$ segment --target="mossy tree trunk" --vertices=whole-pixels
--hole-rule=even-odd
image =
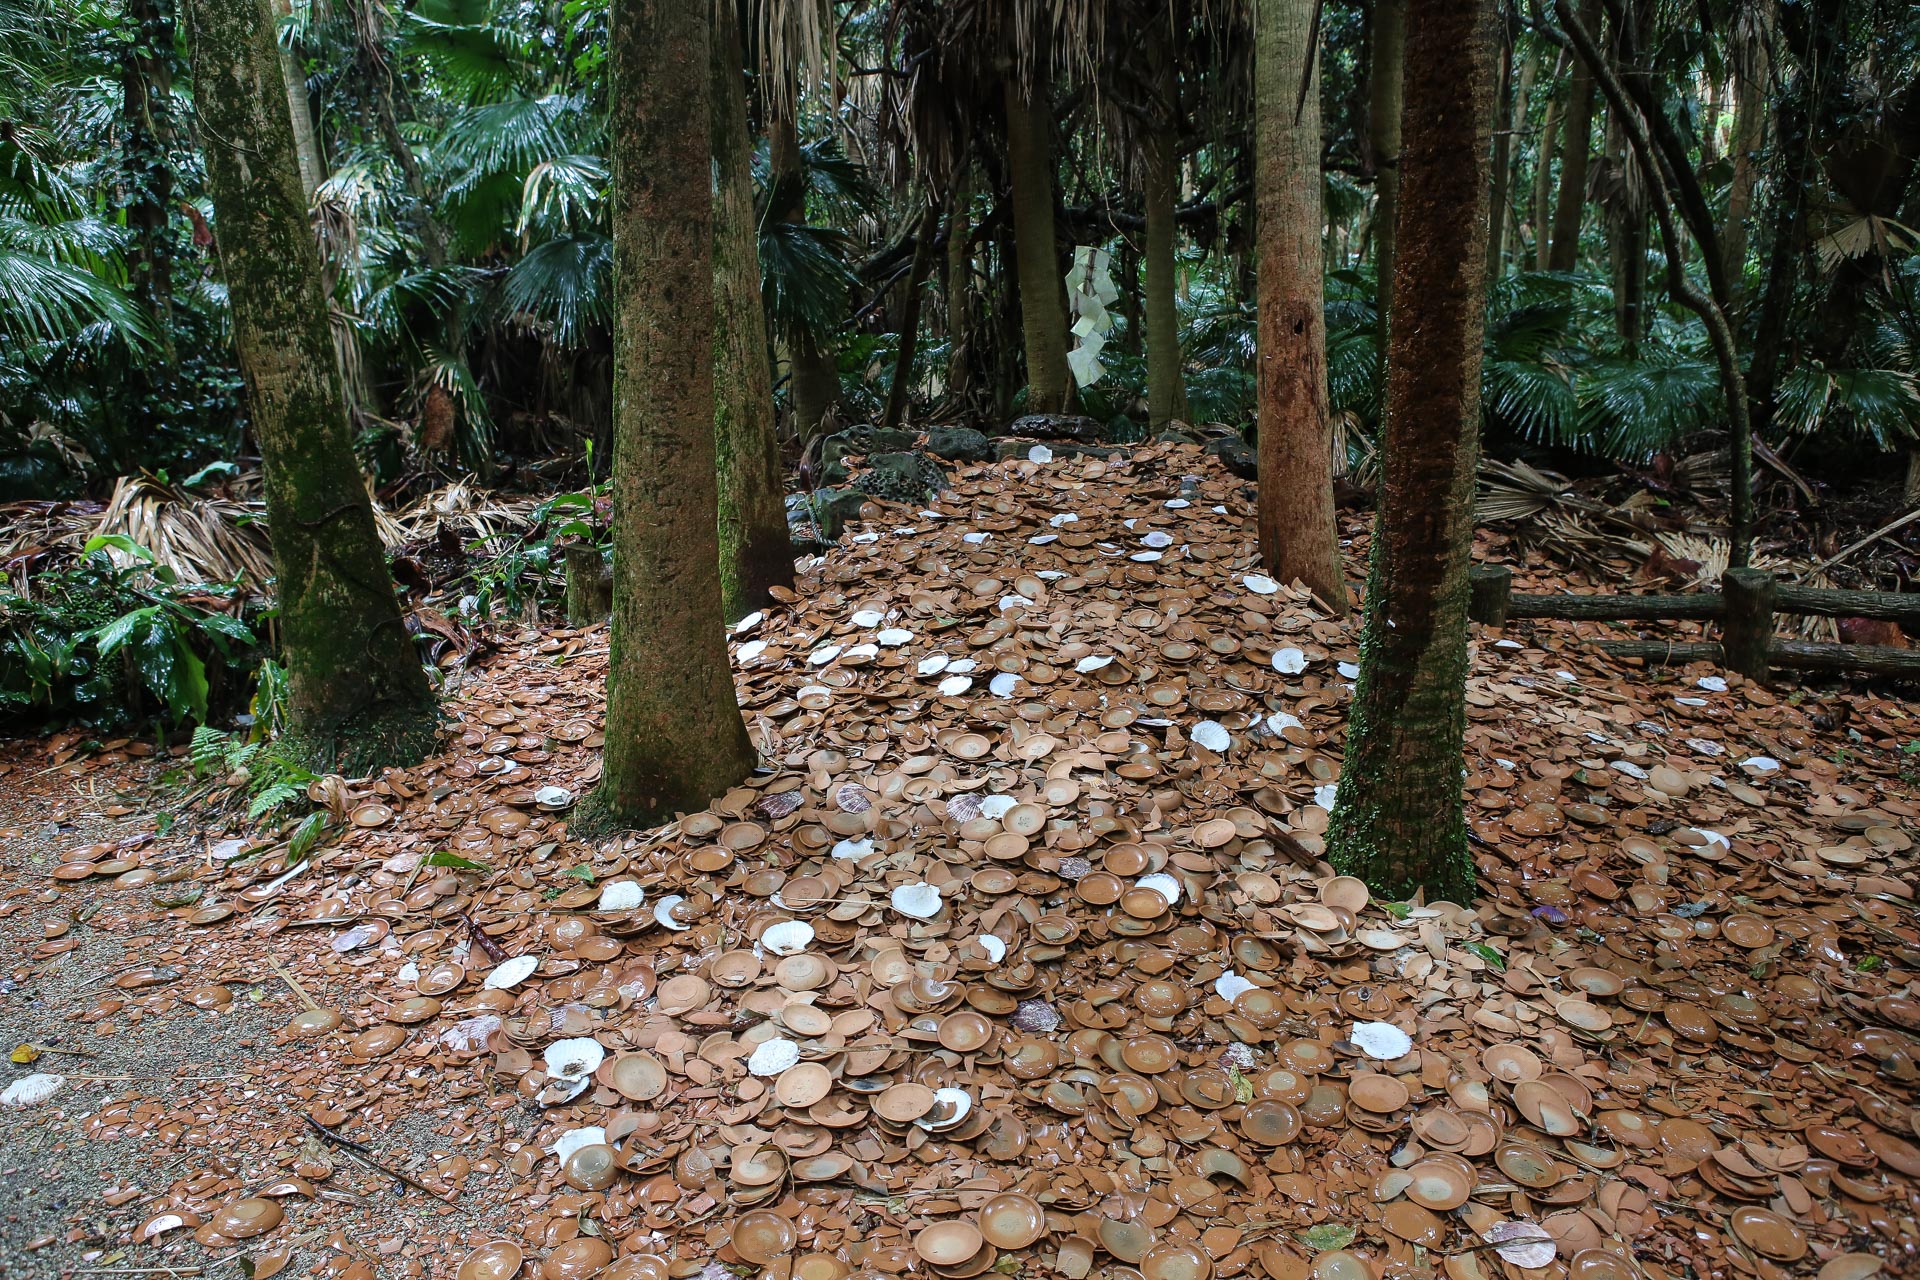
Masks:
[[[1375,0],[1371,16],[1368,126],[1375,173],[1375,202],[1372,221],[1376,275],[1379,346],[1383,359],[1387,348],[1400,174],[1401,128],[1406,0]]]
[[[376,528],[367,487],[355,461],[320,281],[320,261],[308,219],[268,0],[186,0],[185,9],[209,189],[215,203],[219,252],[231,302],[235,347],[247,379],[254,434],[261,450],[281,629],[289,678],[291,728],[302,755],[361,769],[414,759],[432,742],[433,706],[425,675],[405,627]]]
[[[171,256],[169,225],[172,208],[173,174],[169,153],[173,145],[172,76],[174,25],[171,4],[164,0],[130,0],[126,7],[128,41],[122,52],[122,142],[126,224],[131,234],[126,256],[129,289],[153,325],[156,336],[170,352]]]
[[[1563,108],[1561,97],[1550,97],[1539,136],[1533,182],[1531,217],[1534,237],[1534,270],[1548,271],[1551,255],[1551,225],[1553,210],[1553,156],[1559,137],[1559,123]],[[1559,84],[1567,62],[1563,53],[1554,70],[1550,84]]]
[[[1258,242],[1258,522],[1262,562],[1282,582],[1299,579],[1336,610],[1345,612],[1347,600],[1338,551],[1332,476],[1323,289],[1321,139],[1317,62],[1311,43],[1314,0],[1268,0],[1258,8],[1256,40],[1256,219]],[[1311,60],[1313,73],[1302,100],[1301,76]]]
[[[1178,76],[1172,51],[1165,47],[1164,39],[1154,44],[1155,120],[1143,140],[1142,159],[1145,213],[1144,282],[1144,318],[1149,420],[1151,430],[1160,431],[1184,411],[1183,375],[1176,301],[1176,205],[1180,162],[1178,142],[1179,99]]]
[[[602,822],[647,825],[703,806],[744,777],[755,762],[729,671],[719,573],[713,367],[715,334],[708,7],[676,0],[613,0],[610,21],[611,226],[614,243],[614,593],[603,779],[580,822],[588,828]]]
[[[715,311],[714,372],[714,435],[717,465],[720,576],[725,614],[732,621],[770,602],[770,588],[793,586],[793,554],[785,512],[783,476],[775,423],[767,329],[762,302],[743,53],[734,5],[715,5],[712,47],[712,140],[715,174],[713,265]]]
[[[1548,267],[1554,271],[1572,271],[1578,262],[1580,233],[1585,212],[1595,90],[1593,77],[1578,58],[1573,63],[1563,118],[1560,148],[1561,158],[1560,181],[1552,227]],[[1596,0],[1582,0],[1581,19],[1591,30],[1597,18]]]
[[[1060,270],[1055,231],[1053,175],[1050,143],[1051,104],[1042,73],[1035,68],[1036,85],[1022,86],[1010,75],[1004,89],[1018,287],[1028,378],[1028,413],[1065,413],[1070,402],[1064,279]]]
[[[1462,808],[1468,584],[1473,527],[1472,499],[1478,447],[1493,78],[1490,7],[1486,0],[1413,0],[1408,6],[1405,121],[1394,318],[1385,392],[1383,482],[1361,646],[1361,666],[1349,724],[1345,764],[1328,833],[1328,854],[1337,870],[1362,877],[1382,896],[1399,899],[1424,888],[1432,898],[1470,899],[1475,879]]]
[[[1762,3],[1756,17],[1736,29],[1731,60],[1735,80],[1731,149],[1732,168],[1727,197],[1724,268],[1736,306],[1742,296],[1748,244],[1748,223],[1766,129],[1768,107],[1765,90],[1770,72],[1767,32],[1771,25],[1771,2]]]

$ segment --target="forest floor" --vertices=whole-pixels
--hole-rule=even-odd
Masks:
[[[1763,689],[1707,669],[1641,670],[1608,663],[1584,643],[1605,628],[1543,623],[1475,631],[1465,785],[1482,885],[1477,903],[1379,904],[1319,861],[1356,657],[1357,626],[1255,570],[1249,490],[1193,447],[1148,446],[1123,459],[966,466],[930,508],[891,507],[805,570],[795,598],[734,631],[737,687],[766,767],[700,815],[592,845],[567,834],[566,807],[598,777],[606,632],[508,628],[449,693],[446,751],[415,768],[327,789],[336,833],[298,867],[226,807],[188,806],[184,763],[58,738],[0,752],[0,1047],[43,1046],[0,1077],[16,1093],[34,1072],[65,1078],[51,1097],[0,1113],[0,1275],[609,1277],[693,1276],[710,1262],[790,1280],[838,1280],[849,1272],[1346,1280],[1445,1273],[1453,1280],[1910,1275],[1920,1264],[1920,924],[1915,917],[1920,711],[1896,689],[1844,682]],[[1581,587],[1580,576],[1489,536],[1482,557],[1514,561],[1518,589]],[[1342,529],[1357,579],[1369,538],[1359,517]]]

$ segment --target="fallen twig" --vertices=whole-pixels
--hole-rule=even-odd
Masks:
[[[345,1151],[352,1158],[393,1179],[438,1199],[449,1201],[453,1198],[450,1193],[439,1191],[421,1182],[405,1172],[391,1168],[374,1159],[366,1147],[333,1131],[310,1116],[305,1116],[306,1123],[326,1141]]]

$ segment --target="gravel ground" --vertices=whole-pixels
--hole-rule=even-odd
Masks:
[[[48,873],[73,850],[154,830],[155,815],[179,794],[151,761],[48,772],[43,743],[0,743],[0,1088],[35,1071],[64,1075],[69,1081],[50,1102],[26,1110],[0,1109],[0,1280],[29,1280],[114,1275],[242,1277],[241,1259],[261,1249],[162,1251],[126,1241],[149,1214],[152,1200],[188,1174],[219,1171],[189,1133],[173,1139],[89,1136],[87,1120],[118,1099],[135,1098],[172,1110],[205,1105],[214,1090],[225,1100],[253,1098],[246,1077],[263,1072],[276,1050],[273,1032],[293,1011],[288,994],[270,974],[252,985],[227,979],[236,999],[220,1013],[197,1011],[183,1001],[160,1017],[111,1014],[82,1022],[82,1015],[116,991],[110,980],[133,965],[163,962],[178,941],[163,928],[134,935],[110,895],[129,893],[88,882],[52,893]],[[272,1248],[294,1250],[281,1276],[398,1276],[419,1273],[413,1258],[372,1259],[360,1273],[340,1245],[379,1239],[446,1240],[449,1250],[481,1229],[474,1208],[424,1204],[417,1193],[399,1197],[378,1175],[340,1161],[328,1185],[334,1208],[351,1207],[352,1229],[298,1231],[299,1201],[286,1202],[297,1229],[272,1233]],[[425,1120],[381,1133],[379,1141],[426,1153],[441,1143]],[[35,958],[48,925],[78,917],[68,933],[79,945],[50,959]],[[43,1054],[33,1065],[13,1065],[4,1056],[23,1043],[79,1052]],[[191,833],[188,816],[165,843]],[[189,953],[180,989],[194,982]],[[287,1128],[297,1131],[297,1113],[289,1111]],[[93,903],[107,907],[87,921]]]

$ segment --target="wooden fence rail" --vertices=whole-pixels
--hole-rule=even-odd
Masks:
[[[1475,566],[1470,573],[1470,616],[1483,624],[1502,627],[1511,619],[1537,618],[1596,621],[1701,620],[1721,623],[1721,642],[1598,641],[1597,647],[1613,657],[1674,665],[1708,660],[1764,683],[1773,668],[1858,672],[1920,678],[1920,651],[1881,646],[1812,643],[1779,639],[1772,634],[1775,613],[1837,617],[1859,617],[1896,622],[1904,628],[1920,629],[1920,594],[1819,589],[1779,583],[1765,570],[1739,569],[1726,571],[1720,592],[1658,595],[1513,595],[1511,570],[1503,566]]]

